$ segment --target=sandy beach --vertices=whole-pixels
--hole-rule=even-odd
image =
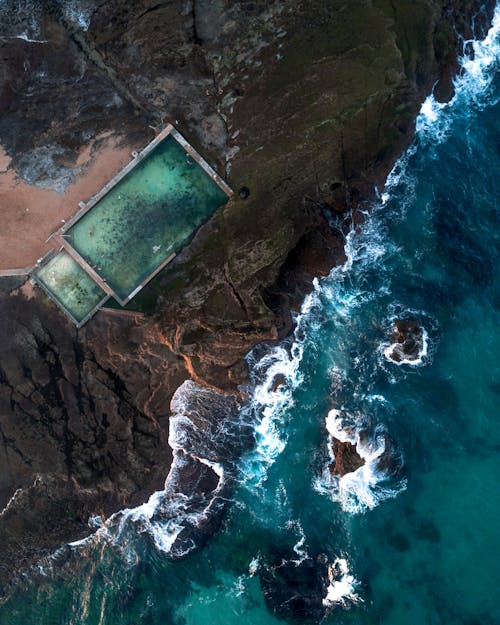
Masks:
[[[44,189],[28,184],[18,177],[15,170],[11,166],[11,160],[0,145],[0,210],[2,218],[2,227],[0,231],[0,270],[6,270],[33,266],[37,260],[49,251],[54,244],[50,242],[46,243],[47,238],[78,210],[78,202],[87,200],[96,193],[119,171],[132,159],[131,152],[147,145],[148,139],[146,135],[141,145],[124,144],[123,137],[109,134],[100,136],[83,146],[74,167],[77,174],[74,182],[67,187],[63,194],[51,189]]]

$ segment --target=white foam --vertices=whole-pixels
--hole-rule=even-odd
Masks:
[[[329,565],[328,570],[329,584],[326,595],[323,599],[323,606],[328,607],[341,605],[346,608],[350,603],[356,604],[364,601],[357,593],[356,589],[359,583],[349,571],[347,560],[343,558],[337,558],[334,563]]]
[[[376,469],[376,462],[385,449],[383,446],[378,454],[374,454],[371,458],[365,460],[365,464],[354,472],[345,475],[338,481],[338,500],[341,506],[344,511],[356,514],[365,512],[367,509],[371,510],[385,500],[393,498],[406,489],[406,480],[402,480],[394,485],[388,486],[384,486],[385,476],[379,473]]]
[[[260,379],[253,389],[251,401],[251,408],[260,414],[260,419],[254,429],[256,444],[255,448],[244,458],[241,467],[245,482],[249,486],[259,484],[265,480],[268,469],[282,452],[286,445],[286,436],[281,424],[285,412],[293,403],[292,392],[302,381],[302,376],[299,367],[303,351],[300,341],[295,341],[289,350],[281,346],[274,347],[253,366],[253,375]]]
[[[352,513],[361,513],[373,508],[383,501],[396,496],[406,488],[406,479],[392,480],[390,484],[387,483],[387,475],[377,468],[380,460],[384,453],[391,453],[386,448],[386,435],[382,426],[378,426],[372,436],[365,436],[360,441],[360,431],[367,431],[362,418],[355,418],[341,410],[331,409],[325,420],[327,431],[333,437],[342,442],[348,442],[356,446],[356,451],[364,461],[364,465],[353,472],[348,473],[341,477],[332,474],[329,464],[335,460],[332,444],[328,440],[328,447],[330,458],[323,470],[321,476],[313,480],[313,486],[317,492],[328,496],[339,503],[344,511]]]
[[[92,3],[85,2],[85,0],[65,0],[63,3],[63,9],[65,17],[67,20],[84,31],[88,30],[93,12]]]
[[[286,527],[289,529],[293,529],[297,532],[299,536],[298,540],[293,547],[293,550],[299,558],[291,560],[297,567],[304,561],[310,557],[305,547],[306,537],[302,526],[299,520],[291,520],[287,522]]]
[[[253,558],[250,563],[249,565],[248,572],[251,577],[255,575],[258,571],[260,566],[260,556],[256,556],[258,557]]]
[[[472,40],[464,41],[464,52],[469,46],[474,50],[472,55],[465,54],[459,60],[462,72],[453,80],[455,93],[452,99],[448,102],[443,103],[437,102],[432,94],[425,99],[416,122],[417,137],[421,140],[439,142],[444,141],[448,135],[454,120],[452,113],[455,107],[464,105],[468,108],[472,105],[480,108],[495,103],[499,96],[492,95],[490,87],[497,70],[500,47],[500,5],[497,3],[491,28],[483,40]]]
[[[349,442],[356,445],[359,440],[358,432],[354,429],[345,427],[344,421],[345,417],[345,413],[341,410],[333,409],[329,411],[329,412],[326,418],[326,427],[328,432],[335,438],[342,442]]]

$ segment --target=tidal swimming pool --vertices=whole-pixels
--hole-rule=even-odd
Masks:
[[[82,325],[104,302],[109,297],[84,270],[66,251],[62,250],[34,273],[35,279],[49,295],[53,299],[58,303],[77,325]]]
[[[113,187],[106,195],[65,232],[65,239],[112,290],[120,303],[124,304],[178,251],[187,243],[194,232],[223,204],[228,200],[228,195],[210,174],[206,172],[175,138],[170,133],[166,138]]]

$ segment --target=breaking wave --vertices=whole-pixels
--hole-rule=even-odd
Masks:
[[[406,480],[400,475],[403,464],[402,455],[383,425],[379,424],[372,429],[364,416],[353,416],[337,409],[331,409],[326,418],[326,428],[328,435],[328,460],[320,476],[314,479],[313,486],[317,492],[326,495],[340,504],[344,511],[352,513],[360,513],[373,508],[381,502],[396,496],[406,488]],[[363,464],[358,468],[343,475],[335,474],[332,470],[336,460],[331,438],[354,446],[357,453]]]
[[[202,546],[218,527],[237,473],[236,463],[242,452],[253,443],[252,428],[240,418],[241,401],[234,395],[220,393],[188,380],[178,388],[171,401],[171,415],[169,425],[169,443],[173,453],[173,459],[165,484],[164,490],[155,492],[143,505],[116,513],[90,537],[72,544],[73,548],[89,546],[100,540],[104,540],[120,550],[130,564],[135,563],[145,546],[143,538],[158,551],[171,558],[179,558]]]
[[[497,3],[491,28],[484,39],[478,40],[463,40],[463,55],[459,58],[461,72],[454,80],[455,95],[449,102],[441,103],[437,101],[432,94],[426,98],[421,108],[416,127],[418,140],[442,143],[449,135],[451,126],[456,120],[454,113],[459,106],[464,111],[472,111],[493,105],[498,101],[499,93],[491,87],[499,64],[500,38],[500,7]]]
[[[346,608],[353,604],[361,603],[363,600],[356,591],[359,583],[350,572],[347,559],[338,557],[333,563],[328,566],[328,576],[329,584],[327,588],[327,593],[323,600],[323,605],[328,608],[331,608],[340,606]]]

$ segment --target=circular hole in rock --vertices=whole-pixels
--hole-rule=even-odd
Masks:
[[[246,199],[249,197],[250,193],[250,191],[248,187],[244,186],[242,187],[241,187],[239,191],[239,195],[240,199]]]

